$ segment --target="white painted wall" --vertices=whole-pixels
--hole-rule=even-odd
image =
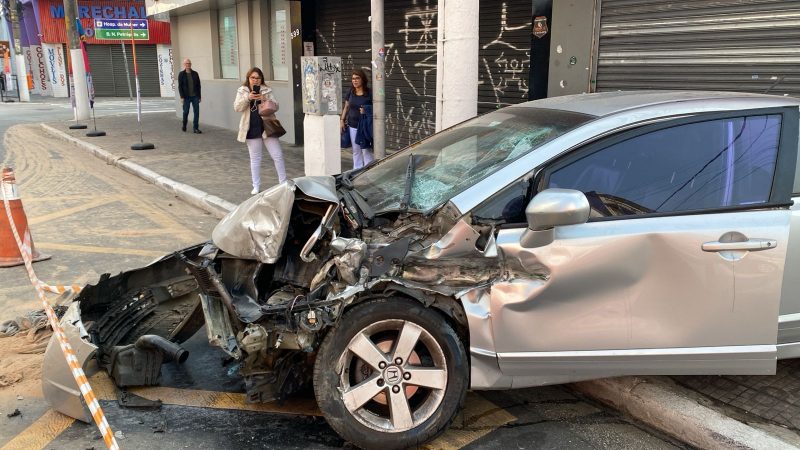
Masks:
[[[216,20],[212,23],[210,10],[197,13],[184,16],[178,16],[175,21],[178,43],[179,47],[176,52],[176,61],[177,69],[175,74],[177,78],[178,71],[183,69],[182,63],[185,58],[191,59],[194,70],[198,72],[201,80],[214,79],[215,68],[211,50],[218,47],[218,43],[212,37],[211,29],[216,29]],[[176,44],[173,40],[173,49]]]

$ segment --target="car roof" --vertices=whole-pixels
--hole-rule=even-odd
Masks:
[[[773,95],[731,92],[697,91],[615,91],[598,93],[569,95],[549,98],[527,102],[519,105],[524,106],[569,111],[601,117],[635,109],[642,109],[683,103],[696,105],[702,103],[710,105],[716,102],[724,103],[730,107],[736,107],[737,100],[741,100],[741,108],[745,109],[757,104],[763,108],[775,107],[796,106],[800,105],[800,99]]]

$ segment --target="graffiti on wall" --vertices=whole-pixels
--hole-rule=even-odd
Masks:
[[[515,25],[509,24],[508,4],[504,1],[501,6],[499,29],[495,38],[480,48],[485,51],[494,49],[500,51],[500,55],[489,58],[481,56],[481,71],[479,84],[489,83],[495,98],[494,100],[497,105],[504,105],[528,100],[528,76],[530,69],[530,45],[520,45],[520,33],[527,41],[532,22],[528,22]],[[509,35],[516,35],[514,40]]]
[[[402,15],[394,13],[396,9],[387,4],[385,32],[386,118],[387,148],[399,148],[429,136],[435,132],[436,84],[438,12],[435,0],[413,0],[411,5],[403,9]],[[489,86],[493,96],[493,104],[504,105],[527,100],[530,59],[530,13],[526,23],[511,23],[507,2],[503,2],[498,17],[496,8],[494,12],[497,21],[489,24],[482,18],[481,26],[491,30],[493,38],[480,47],[479,85]],[[371,69],[369,35],[365,34],[358,44],[353,42],[352,23],[333,22],[323,31],[316,29],[319,53],[342,57],[343,78],[347,84],[350,71],[356,68]],[[344,29],[342,41],[337,43],[337,27]],[[524,38],[528,39],[528,45],[523,45]]]
[[[399,49],[395,45],[387,46],[387,63],[386,75],[387,79],[397,76],[403,79],[414,94],[413,99],[404,100],[402,89],[396,88],[394,94],[394,109],[387,108],[386,120],[387,134],[391,128],[395,135],[407,145],[429,136],[435,132],[435,100],[437,37],[437,9],[428,5],[427,0],[423,6],[418,6],[407,11],[404,16],[403,27],[398,30],[398,34],[403,36],[403,45]],[[412,66],[416,73],[422,73],[422,80],[415,83],[404,66],[403,55],[415,56]]]
[[[174,72],[174,68],[173,51],[170,45],[158,44],[156,48],[157,55],[160,97],[175,97],[175,80],[176,76]]]
[[[435,130],[435,82],[437,34],[437,8],[427,0],[414,0],[409,8],[405,9],[402,20],[397,28],[391,29],[389,25],[398,21],[387,20],[385,30],[386,122],[387,148],[399,148],[431,135]],[[333,22],[327,33],[317,30],[318,45],[321,54],[341,56],[343,78],[346,82],[350,80],[349,73],[356,68],[371,70],[369,34],[363,37],[363,47],[354,50],[351,42],[343,43],[340,47],[351,44],[349,53],[337,48],[337,23]]]

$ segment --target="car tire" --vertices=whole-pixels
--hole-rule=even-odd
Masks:
[[[457,334],[441,314],[413,300],[396,297],[368,301],[354,307],[343,316],[336,327],[329,332],[319,349],[314,370],[314,389],[318,404],[330,426],[342,437],[359,447],[388,449],[413,447],[433,439],[448,427],[463,403],[468,382],[468,363],[463,344]]]

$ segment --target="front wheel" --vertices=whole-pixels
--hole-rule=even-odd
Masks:
[[[414,301],[402,297],[368,301],[355,307],[344,315],[335,329],[329,333],[320,348],[314,369],[314,389],[319,406],[331,427],[343,437],[359,447],[388,449],[413,447],[429,441],[445,430],[455,416],[464,399],[467,385],[468,365],[464,347],[458,336],[441,314]]]

